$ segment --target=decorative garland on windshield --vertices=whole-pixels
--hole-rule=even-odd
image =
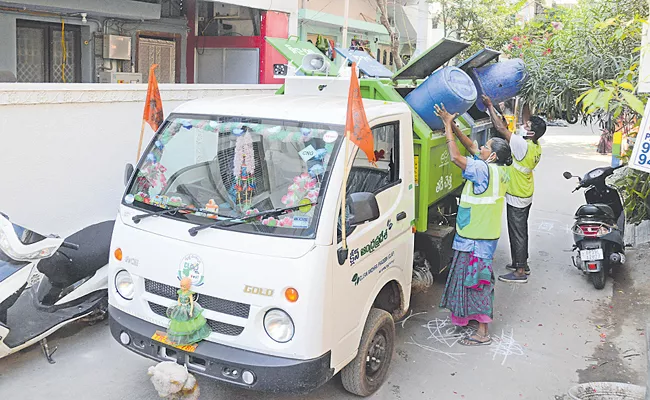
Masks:
[[[252,137],[246,126],[239,128],[232,129],[232,134],[237,137],[236,142],[233,164],[234,163],[233,173],[236,180],[235,185],[235,189],[237,193],[237,202],[243,210],[250,208],[252,204],[253,193],[256,187],[254,175],[255,169],[255,162]]]

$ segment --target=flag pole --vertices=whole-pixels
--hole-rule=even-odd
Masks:
[[[145,126],[146,121],[143,118],[142,122],[140,135],[137,154],[136,160],[136,164],[138,162],[141,154],[141,149],[142,147],[144,134]]]
[[[349,176],[349,172],[350,168],[348,167],[349,161],[348,151],[347,147],[349,143],[350,138],[350,134],[349,130],[346,130],[346,142],[344,158],[344,174],[342,187],[342,191],[341,216],[342,240],[342,249],[347,251],[346,220],[346,203],[347,181]]]

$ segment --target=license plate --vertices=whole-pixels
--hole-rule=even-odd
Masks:
[[[188,352],[193,353],[197,349],[198,344],[186,345],[177,345],[169,341],[165,332],[160,331],[156,331],[151,339],[169,346]]]
[[[582,261],[595,261],[602,260],[604,259],[603,250],[601,249],[591,249],[587,250],[581,250],[580,253],[580,257]]]

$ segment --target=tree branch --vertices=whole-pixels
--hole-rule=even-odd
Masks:
[[[403,67],[403,63],[399,53],[399,49],[400,45],[399,40],[397,33],[390,24],[388,17],[387,4],[387,0],[376,0],[379,8],[380,14],[380,21],[389,33],[391,44],[391,51],[397,71]]]

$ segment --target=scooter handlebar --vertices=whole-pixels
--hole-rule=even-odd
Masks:
[[[61,244],[61,248],[62,247],[74,250],[79,250],[80,246],[76,244],[68,242],[64,242]]]

